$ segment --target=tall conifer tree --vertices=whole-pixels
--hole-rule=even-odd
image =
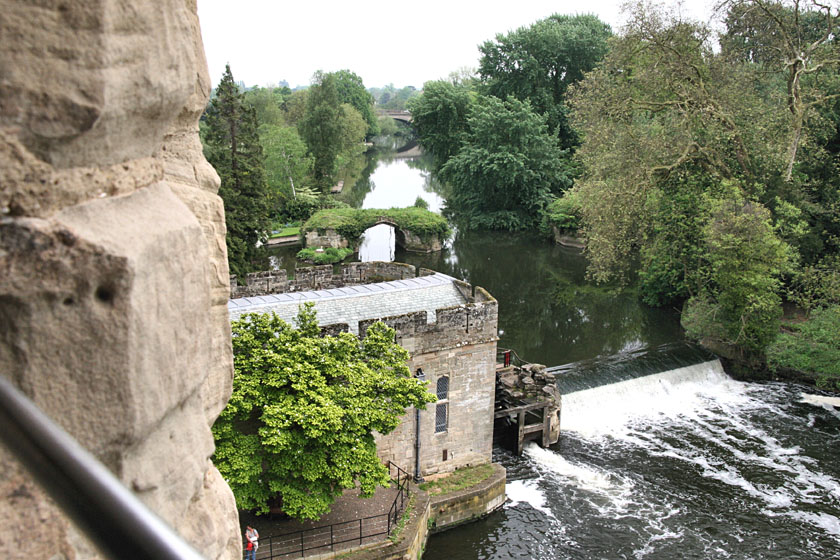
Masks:
[[[263,154],[257,131],[257,122],[254,108],[243,103],[243,96],[234,81],[228,64],[206,113],[206,128],[204,136],[204,150],[206,159],[215,167],[221,178],[219,193],[224,202],[227,231],[228,260],[232,274],[242,275],[252,270],[257,251],[257,244],[265,239],[270,223],[270,196],[264,170]]]

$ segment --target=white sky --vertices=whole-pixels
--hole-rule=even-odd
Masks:
[[[328,72],[347,68],[361,76],[366,87],[379,87],[392,83],[398,88],[410,85],[421,88],[424,82],[447,77],[450,72],[466,67],[477,68],[479,59],[478,44],[553,14],[594,13],[617,31],[623,21],[620,8],[624,0],[581,0],[404,0],[400,2],[364,2],[349,0],[198,0],[198,9],[212,84],[217,85],[226,63],[230,63],[234,79],[250,85],[264,86],[287,80],[291,87],[309,84],[316,70]],[[706,20],[713,0],[684,0],[683,14]]]

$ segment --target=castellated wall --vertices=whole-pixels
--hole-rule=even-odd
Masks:
[[[422,476],[450,472],[460,467],[491,462],[498,310],[497,302],[483,288],[477,287],[468,304],[436,310],[437,322],[427,324],[425,311],[381,319],[397,331],[397,342],[409,351],[411,372],[421,367],[425,374],[430,392],[435,393],[438,379],[444,376],[449,378],[448,419],[446,431],[435,431],[436,402],[420,412],[420,466]],[[377,438],[378,454],[384,460],[391,460],[412,474],[415,469],[416,414],[413,408],[407,411],[399,427],[392,433]],[[358,329],[362,335],[374,321],[361,321]],[[464,292],[472,291],[468,284],[459,283]]]
[[[81,0],[53,1],[5,0],[0,17],[0,296],[0,371],[110,469],[149,506],[208,558],[239,558],[241,545],[234,497],[210,461],[213,445],[210,427],[230,396],[232,361],[227,307],[229,288],[223,205],[217,193],[219,178],[203,157],[196,124],[207,102],[210,88],[194,0]],[[4,448],[0,448],[0,558],[95,558],[99,556]]]
[[[235,275],[230,277],[231,291],[230,295],[231,299],[262,295],[314,290],[320,290],[346,286],[402,279],[433,274],[431,270],[422,268],[418,271],[413,265],[395,262],[373,261],[375,262],[355,262],[342,264],[337,273],[332,264],[296,268],[294,276],[290,278],[285,270],[256,272],[247,274],[241,283]]]

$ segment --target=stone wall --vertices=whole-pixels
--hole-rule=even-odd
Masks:
[[[450,472],[461,467],[490,462],[492,450],[494,394],[498,311],[496,302],[484,289],[476,288],[476,297],[466,305],[437,310],[437,322],[426,324],[425,311],[381,319],[397,331],[397,341],[412,355],[409,365],[412,371],[422,368],[431,392],[435,394],[438,378],[449,377],[448,423],[446,431],[435,432],[437,404],[431,404],[420,412],[420,467],[422,475]],[[413,474],[415,468],[416,417],[414,409],[410,409],[395,432],[377,438],[378,453],[383,460],[391,460]],[[359,326],[361,335],[373,321],[362,321]]]
[[[348,240],[346,239],[336,231],[332,229],[328,229],[320,233],[317,230],[306,232],[304,236],[304,246],[309,247],[340,248],[345,248],[349,246]]]
[[[230,299],[261,295],[336,288],[349,285],[354,285],[411,278],[418,276],[416,268],[409,264],[390,262],[371,262],[361,263],[355,262],[341,265],[337,273],[332,265],[325,265],[296,268],[293,278],[289,278],[285,270],[260,272],[248,274],[241,285],[235,275],[230,277]],[[421,269],[419,275],[422,276],[434,273],[427,269]]]
[[[217,195],[219,177],[204,159],[196,128],[210,89],[194,0],[139,0],[129,3],[113,0],[73,0],[66,2],[5,2],[0,20],[0,50],[0,258],[0,370],[207,558],[239,558],[241,541],[233,495],[209,459],[214,449],[210,427],[229,397],[233,375],[227,303],[229,292],[223,205]],[[0,449],[0,558],[94,558],[98,555],[5,449]]]
[[[480,483],[466,489],[441,496],[431,496],[430,516],[433,533],[448,529],[480,518],[494,511],[503,505],[506,500],[505,488],[506,480],[506,471],[501,465],[493,463],[494,471],[492,475]]]

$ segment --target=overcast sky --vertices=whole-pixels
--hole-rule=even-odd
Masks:
[[[409,85],[421,88],[424,82],[447,77],[449,73],[464,67],[477,68],[479,56],[477,46],[482,42],[553,14],[594,13],[617,31],[623,21],[620,7],[625,0],[409,0],[401,2],[376,2],[309,0],[198,0],[198,9],[212,83],[216,85],[229,62],[234,78],[249,85],[267,86],[286,79],[292,87],[309,84],[315,71],[350,70],[361,76],[366,87],[379,87],[392,83],[399,88]],[[707,0],[685,0],[683,12],[696,18],[707,19],[711,2]]]

